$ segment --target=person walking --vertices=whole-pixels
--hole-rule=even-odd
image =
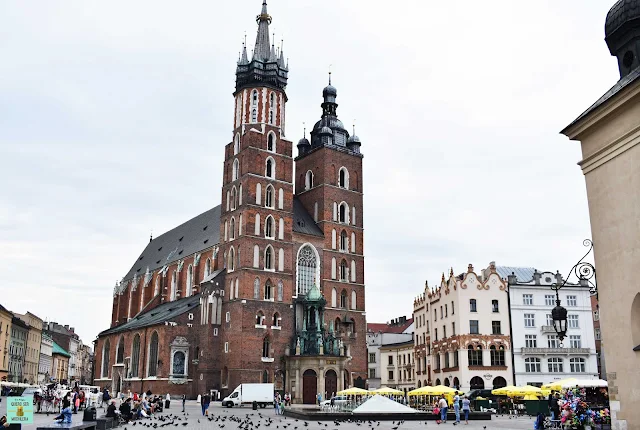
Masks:
[[[554,402],[554,393],[555,392],[551,391],[548,397],[548,408],[550,412],[550,416],[552,422],[553,421],[555,420],[555,415],[553,406]]]
[[[204,414],[206,416],[208,416],[208,410],[210,405],[211,399],[210,395],[207,393],[205,393],[203,397],[205,405]]]
[[[440,409],[441,419],[442,422],[446,423],[447,419],[448,404],[446,399],[444,397],[441,397],[438,404]]]
[[[201,405],[202,412],[202,416],[205,416],[206,407],[205,404],[205,395],[207,394],[203,394],[201,397],[200,401]]]
[[[465,424],[468,425],[468,418],[470,410],[470,401],[466,395],[465,395],[462,401],[462,409],[464,414],[465,420]]]
[[[104,407],[105,402],[108,406],[111,397],[107,388],[104,388],[104,390],[102,396],[101,408],[105,408]]]
[[[460,397],[458,391],[456,391],[455,394],[453,401],[454,402],[453,407],[454,405],[455,418],[455,422],[454,424],[456,425],[460,423]]]
[[[182,396],[182,411],[184,414],[185,410],[186,396],[184,393]]]

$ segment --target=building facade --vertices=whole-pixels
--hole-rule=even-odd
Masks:
[[[383,373],[387,370],[381,356],[381,347],[393,344],[402,344],[411,341],[413,337],[414,325],[413,320],[403,316],[395,319],[387,323],[367,323],[367,337],[368,371],[367,388],[371,390],[383,387],[382,380]]]
[[[79,383],[83,385],[90,384],[92,379],[92,371],[93,355],[89,346],[82,343],[80,344],[77,351],[77,379]]]
[[[26,379],[28,383],[35,384],[38,380],[38,373],[42,335],[43,320],[28,311],[26,314],[14,314],[29,326],[29,331],[27,337],[27,342],[26,346],[23,372],[24,376],[23,379]]]
[[[13,314],[1,305],[0,306],[0,381],[7,381],[9,378],[9,366],[11,347],[11,329]]]
[[[52,347],[52,381],[55,382],[66,385],[69,384],[69,364],[70,354],[63,348],[54,341]]]
[[[414,349],[414,343],[412,339],[405,342],[384,345],[380,347],[381,386],[393,388],[404,392],[404,394],[416,388]]]
[[[556,305],[556,295],[550,286],[565,282],[560,273],[542,272],[529,268],[518,268],[498,266],[498,272],[504,279],[508,279],[512,332],[512,347],[514,358],[514,372],[516,386],[529,385],[540,386],[544,384],[571,377],[583,379],[593,379],[598,377],[598,371],[590,288],[587,284],[574,284],[567,282],[560,291],[560,297],[563,305],[568,311],[568,328],[564,342],[560,341],[553,326],[551,311]]]
[[[593,320],[594,332],[596,354],[597,360],[598,374],[601,379],[606,379],[606,367],[603,348],[602,334],[600,325],[599,312],[599,304],[597,295],[591,295],[591,304]]]
[[[440,285],[433,290],[425,292],[429,305],[429,322],[431,334],[431,380],[433,384],[450,386],[465,392],[474,389],[491,389],[513,384],[509,329],[510,322],[509,317],[507,286],[496,271],[495,265],[491,264],[488,269],[476,274],[471,264],[465,273],[455,276],[452,269],[447,280],[443,274]]]
[[[96,348],[96,383],[118,391],[124,389],[157,391],[193,397],[204,391],[217,390],[223,395],[244,382],[274,382],[277,389],[291,392],[295,402],[314,403],[317,392],[330,393],[351,385],[364,386],[367,378],[363,229],[363,189],[361,141],[348,133],[337,116],[337,89],[330,84],[324,88],[321,117],[309,135],[299,140],[295,159],[292,144],[285,136],[288,69],[282,49],[277,51],[269,36],[270,16],[265,2],[257,19],[258,31],[251,59],[244,45],[236,70],[232,140],[224,148],[222,204],[152,240],[114,291],[111,328],[100,333]],[[156,315],[166,315],[160,322]]]
[[[24,369],[28,335],[30,327],[15,315],[12,319],[9,356],[9,374],[8,379],[12,382],[25,382],[26,378],[24,373]]]
[[[599,309],[600,327],[606,344],[605,353],[613,429],[640,429],[640,409],[637,404],[640,374],[637,370],[640,366],[640,295],[635,279],[635,272],[640,263],[640,227],[637,221],[640,217],[640,171],[637,167],[640,163],[640,42],[640,0],[618,0],[611,9],[605,20],[605,40],[612,56],[616,57],[620,78],[617,83],[581,115],[561,132],[570,138],[581,142],[582,158],[579,164],[585,177],[599,292]]]
[[[38,369],[38,383],[46,383],[50,382],[53,374],[53,361],[52,357],[53,351],[53,339],[44,331],[41,338],[40,353]]]
[[[430,329],[429,296],[431,291],[426,281],[425,284],[425,289],[419,296],[414,299],[413,310],[413,317],[415,329],[414,342],[414,352],[416,373],[417,387],[428,386],[432,386],[431,375],[431,336]]]

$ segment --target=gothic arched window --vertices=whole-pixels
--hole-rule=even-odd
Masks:
[[[135,334],[132,346],[131,361],[131,377],[137,378],[139,375],[139,368],[140,346],[140,334]]]
[[[302,295],[306,295],[317,281],[319,271],[319,267],[317,255],[315,248],[309,244],[307,244],[300,248],[298,253],[297,266],[297,294]]]
[[[341,223],[348,223],[349,221],[349,208],[347,204],[348,203],[343,202],[339,205],[338,216],[338,221]]]
[[[235,159],[233,163],[232,174],[232,181],[234,181],[238,179],[239,175],[239,168],[240,168],[238,159]]]
[[[102,359],[102,377],[104,378],[108,377],[110,364],[110,343],[109,339],[106,339],[105,343],[103,344]]]
[[[208,257],[205,264],[204,278],[208,277],[211,273],[211,261]]]
[[[269,208],[274,208],[274,200],[275,190],[273,186],[272,185],[268,185],[265,192],[265,206]]]
[[[343,230],[340,235],[340,251],[343,251],[348,252],[348,237],[346,231]]]
[[[233,246],[231,249],[230,247],[229,254],[227,268],[230,271],[234,271],[235,269],[235,252]]]
[[[265,174],[266,177],[273,179],[275,179],[275,162],[272,157],[268,157],[266,161]]]
[[[265,337],[263,340],[263,346],[262,357],[265,358],[269,358],[270,356],[270,342],[268,337]]]
[[[339,171],[339,186],[342,188],[349,188],[349,175],[348,171],[345,167],[341,167]]]
[[[172,275],[171,285],[171,289],[170,300],[172,301],[176,300],[177,296],[177,271],[174,271]]]
[[[314,184],[314,176],[312,171],[310,170],[308,171],[307,172],[305,178],[305,190],[309,190],[309,189],[313,188]]]
[[[234,139],[234,156],[236,153],[237,155],[240,150],[240,135],[238,134],[237,133]]]
[[[340,273],[339,273],[341,282],[342,281],[348,281],[348,269],[347,262],[344,260],[342,260],[340,264]]]
[[[159,345],[158,333],[154,331],[151,337],[149,349],[148,376],[151,377],[157,376],[158,356],[158,343]]]
[[[275,237],[274,218],[270,215],[268,215],[265,220],[265,237],[267,238],[274,239]]]
[[[266,284],[265,282],[264,299],[267,300],[272,300],[273,298],[273,288],[272,284],[270,280],[267,280]]]
[[[340,301],[340,307],[343,308],[347,308],[348,306],[348,299],[346,290],[344,290],[341,292]]]
[[[265,251],[264,264],[264,268],[268,270],[272,270],[273,268],[273,250],[271,246],[267,246],[267,247]]]
[[[267,150],[271,152],[275,152],[276,151],[275,138],[275,134],[272,132],[271,131],[268,135],[267,144]]]

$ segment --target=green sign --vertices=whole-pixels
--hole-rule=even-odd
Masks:
[[[6,397],[7,403],[7,422],[10,424],[33,424],[33,396],[27,396],[25,397]]]

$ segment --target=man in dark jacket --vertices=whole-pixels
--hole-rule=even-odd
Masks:
[[[107,409],[106,413],[106,417],[110,417],[115,418],[116,416],[116,410],[115,401],[111,401],[108,406]]]
[[[123,402],[119,409],[122,417],[128,422],[131,420],[132,416],[131,403],[131,399],[129,398],[124,402]]]

